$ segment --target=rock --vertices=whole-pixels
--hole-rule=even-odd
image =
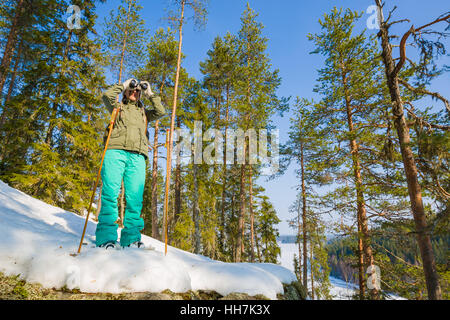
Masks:
[[[84,293],[77,290],[69,290],[68,288],[54,289],[44,288],[38,284],[32,284],[20,279],[20,276],[6,276],[0,272],[0,300],[20,299],[27,300],[271,300],[262,294],[251,296],[245,293],[234,292],[227,295],[223,296],[215,291],[205,290],[189,291],[182,293],[177,293],[167,290],[157,293],[147,292],[111,294],[113,293]],[[280,300],[305,300],[307,295],[305,289],[297,280],[289,284],[283,284],[285,294],[276,296]]]
[[[219,299],[220,300],[270,300],[270,299],[261,294],[255,295],[256,296],[251,296],[245,293],[239,293],[233,292]]]

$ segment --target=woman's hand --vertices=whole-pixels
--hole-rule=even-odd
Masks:
[[[146,81],[142,81],[139,85],[144,94],[148,96],[148,97],[152,97],[154,94],[151,89],[150,83]]]
[[[127,89],[131,89],[131,90],[135,89],[138,83],[138,81],[136,79],[132,78],[130,79],[129,79],[124,82],[123,83],[123,88],[125,92]],[[133,85],[131,87],[130,85],[134,80],[134,88]]]

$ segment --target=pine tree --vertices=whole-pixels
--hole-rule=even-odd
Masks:
[[[304,274],[306,274],[305,269],[307,270],[307,268],[303,268],[302,257],[302,244],[301,246],[303,236],[302,235],[302,201],[301,194],[298,194],[296,199],[289,208],[289,212],[297,216],[289,220],[288,220],[290,228],[293,228],[296,233],[296,242],[298,245],[298,259],[295,263],[295,267],[294,270],[297,276],[299,282],[303,283],[304,287],[307,288],[307,283],[305,287],[305,282],[302,280],[305,278]]]
[[[430,92],[422,87],[415,88],[400,78],[399,74],[406,61],[406,41],[412,35],[421,50],[420,59],[416,71],[421,79],[420,83],[426,84],[439,73],[433,64],[433,56],[436,50],[438,55],[442,50],[443,45],[439,40],[435,42],[426,39],[423,35],[431,32],[427,28],[442,21],[450,22],[450,16],[448,12],[431,22],[417,28],[411,27],[402,37],[400,43],[400,56],[397,62],[393,58],[391,39],[389,29],[392,24],[399,21],[389,22],[391,15],[385,20],[383,14],[383,6],[380,0],[375,0],[378,10],[380,29],[378,35],[381,40],[382,56],[385,69],[386,78],[392,103],[392,112],[400,146],[408,188],[412,211],[423,265],[429,299],[441,299],[441,292],[430,236],[427,231],[428,225],[422,198],[422,189],[419,183],[417,167],[412,149],[410,145],[411,139],[409,130],[404,113],[404,102],[401,97],[400,88],[400,83],[415,93],[430,94]],[[449,113],[450,109],[448,101],[438,94],[431,94],[432,97],[442,100]],[[440,36],[447,36],[444,32],[440,32]]]
[[[361,149],[366,145],[371,145],[370,135],[372,128],[363,124],[374,116],[378,117],[381,111],[379,97],[382,88],[376,76],[379,69],[379,57],[371,42],[367,42],[364,32],[354,35],[353,30],[354,22],[362,15],[347,9],[343,14],[341,10],[334,8],[331,14],[325,14],[324,19],[319,21],[323,32],[308,36],[316,45],[315,53],[322,53],[326,58],[325,67],[319,71],[320,76],[319,83],[314,90],[323,96],[321,103],[315,105],[317,118],[321,118],[325,126],[328,126],[328,132],[333,132],[337,141],[335,142],[338,148],[339,164],[342,170],[336,177],[347,182],[347,177],[351,177],[352,190],[347,187],[342,188],[338,199],[335,191],[331,194],[340,207],[344,210],[353,210],[352,206],[346,203],[348,198],[342,198],[343,195],[351,196],[347,193],[354,190],[356,194],[356,216],[359,238],[359,266],[360,298],[364,298],[365,284],[364,276],[366,268],[374,266],[373,252],[371,248],[367,214],[367,202],[365,193],[364,174],[363,168],[371,165],[362,161]],[[370,296],[374,299],[378,299],[378,292],[375,288],[370,290]],[[348,142],[348,148],[344,147],[340,142]]]
[[[148,31],[145,27],[145,22],[140,15],[142,8],[135,0],[122,0],[116,11],[111,11],[109,17],[105,18],[104,26],[103,45],[103,49],[108,58],[110,68],[117,75],[118,83],[122,82],[125,75],[130,74],[132,70],[135,70],[142,65],[142,61],[144,61],[144,53],[142,49],[145,45]]]
[[[227,146],[227,138],[226,131],[231,128],[233,121],[231,117],[231,106],[233,99],[235,73],[238,64],[236,58],[235,37],[228,32],[224,38],[216,37],[212,45],[212,49],[207,52],[208,57],[205,61],[200,63],[200,70],[204,76],[203,85],[207,93],[207,98],[212,107],[214,127],[221,130],[224,138],[223,145]],[[225,247],[226,213],[227,167],[227,159],[226,148],[223,148],[222,181],[222,187],[220,207],[220,222],[218,239],[219,243],[219,250],[224,254]]]
[[[277,263],[278,257],[281,252],[277,242],[277,238],[279,234],[278,230],[275,229],[275,225],[279,223],[280,221],[276,214],[272,204],[269,202],[268,197],[264,196],[263,195],[260,207],[255,218],[256,222],[255,229],[256,229],[256,233],[260,235],[261,250],[262,262],[271,263]]]
[[[301,191],[298,198],[293,205],[291,212],[297,214],[297,219],[296,224],[298,228],[297,236],[299,243],[301,242],[303,246],[302,250],[299,249],[299,258],[301,250],[303,257],[303,272],[302,276],[303,282],[303,286],[307,289],[308,250],[307,248],[309,228],[307,214],[312,201],[311,196],[314,184],[323,184],[324,178],[328,170],[324,168],[328,163],[322,159],[326,157],[325,151],[328,144],[327,138],[318,129],[318,121],[315,119],[312,111],[314,103],[297,97],[296,101],[293,107],[293,117],[290,119],[291,123],[288,142],[281,146],[282,162],[282,169],[278,174],[283,174],[288,166],[294,159],[300,167],[296,172],[299,179],[299,185],[298,187]]]
[[[22,139],[18,139],[16,131],[21,122],[19,120],[24,112],[23,106],[19,106],[11,100],[17,93],[16,83],[20,81],[22,77],[18,77],[18,72],[23,69],[27,59],[33,59],[35,56],[26,57],[30,51],[31,47],[34,43],[34,39],[31,35],[36,34],[32,27],[37,24],[35,18],[27,18],[31,13],[32,7],[23,2],[19,7],[19,2],[15,1],[4,1],[0,7],[1,17],[1,37],[7,41],[2,41],[5,47],[2,62],[5,68],[2,72],[4,72],[4,85],[8,85],[8,91],[5,98],[0,105],[0,133],[2,141],[0,148],[0,176],[6,173],[10,173],[21,167],[25,162],[22,156],[31,142],[28,134],[23,134]],[[13,125],[9,119],[17,118],[18,122]],[[13,70],[10,69],[12,62],[14,65]],[[15,51],[14,57],[12,54],[11,50]]]
[[[8,152],[17,152],[19,147],[23,158],[15,170],[4,170],[2,178],[22,190],[52,204],[83,214],[87,204],[89,191],[92,187],[93,173],[101,146],[100,131],[96,125],[105,116],[99,109],[98,88],[105,86],[98,63],[101,59],[99,43],[89,37],[94,32],[95,14],[94,0],[79,4],[84,13],[80,29],[67,29],[65,21],[65,3],[61,1],[50,1],[46,3],[38,3],[35,8],[40,15],[30,21],[34,27],[29,29],[31,34],[22,38],[26,51],[26,64],[22,72],[21,92],[8,101],[13,118],[6,118],[7,140],[3,149]],[[22,136],[17,136],[18,127],[21,123]],[[14,157],[4,157],[6,161],[14,161]],[[34,58],[28,59],[32,53]],[[25,106],[32,105],[32,109]]]
[[[268,39],[262,36],[263,25],[256,21],[257,15],[247,3],[246,9],[242,15],[241,20],[241,28],[238,33],[237,40],[237,55],[239,66],[237,69],[236,96],[236,103],[235,108],[237,123],[237,127],[245,132],[250,129],[269,128],[269,118],[278,110],[284,110],[286,106],[281,99],[277,98],[276,91],[281,82],[281,80],[278,74],[278,70],[272,71],[269,58],[266,52]],[[237,249],[235,259],[237,262],[241,261],[241,256],[244,251],[244,230],[246,206],[246,192],[245,179],[249,171],[246,159],[240,166],[239,219],[237,238]],[[247,144],[245,141],[243,147],[244,160],[248,150]],[[250,173],[252,171],[251,164],[250,166]]]
[[[7,41],[4,49],[3,54],[0,65],[0,96],[3,91],[4,83],[5,85],[6,78],[10,70],[9,70],[17,40],[18,40],[19,36],[18,36],[20,28],[20,23],[23,19],[23,15],[25,11],[25,6],[30,6],[23,0],[16,0],[15,4],[13,17],[12,15],[11,20],[10,26],[8,32]]]
[[[177,50],[178,44],[174,37],[174,31],[169,28],[166,30],[159,28],[149,41],[147,45],[146,61],[145,66],[137,71],[136,76],[149,82],[154,92],[158,92],[165,106],[169,105],[173,94],[177,60]],[[158,155],[159,149],[163,144],[159,138],[160,130],[168,126],[166,118],[164,118],[155,122],[153,134],[152,155],[152,172],[148,175],[151,180],[150,195],[146,204],[150,201],[150,206],[144,204],[144,208],[150,207],[150,211],[151,219],[146,221],[146,225],[152,227],[151,235],[156,239],[161,239],[158,224],[158,187],[159,183],[158,168]],[[144,212],[145,216],[149,216],[149,212]]]
[[[190,180],[191,202],[192,213],[191,218],[193,222],[193,228],[192,232],[193,236],[192,243],[193,253],[201,253],[203,242],[202,239],[202,235],[201,220],[202,216],[201,205],[201,197],[204,193],[201,189],[201,181],[209,179],[204,173],[205,164],[198,164],[195,158],[196,152],[203,152],[203,148],[199,150],[194,150],[195,144],[191,144],[191,161],[188,171],[192,173],[191,177],[187,177],[188,181]],[[189,84],[183,104],[183,108],[185,111],[184,121],[187,128],[192,132],[194,132],[195,122],[200,121],[204,131],[204,126],[208,126],[208,109],[205,104],[205,100],[203,91],[200,82],[196,81],[192,79]],[[208,214],[213,214],[210,208],[208,208]]]
[[[178,29],[178,46],[177,67],[174,86],[173,100],[169,135],[167,155],[167,168],[166,173],[165,194],[164,211],[165,231],[164,238],[167,244],[168,212],[169,190],[171,175],[171,168],[173,141],[173,134],[175,126],[175,119],[177,112],[178,91],[181,67],[182,49],[182,39],[183,41],[182,32],[186,17],[185,16],[185,11],[186,7],[190,7],[194,12],[194,19],[197,26],[203,25],[206,20],[206,0],[194,0],[190,2],[183,0],[175,1],[180,13],[178,14],[171,14],[169,18]]]
[[[331,286],[329,278],[330,268],[328,264],[328,255],[326,247],[325,225],[318,215],[316,215],[312,212],[309,212],[309,224],[308,222],[310,233],[310,253],[312,258],[310,259],[311,271],[311,282],[316,284],[311,288],[312,292],[312,296],[321,299],[331,299],[330,292],[330,288]]]

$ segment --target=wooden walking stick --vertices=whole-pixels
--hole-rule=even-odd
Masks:
[[[109,130],[107,138],[103,152],[99,170],[97,176],[96,180],[90,201],[90,202],[82,234],[77,254],[81,253],[81,249],[88,221],[88,220],[92,205],[95,194],[96,189],[101,175],[101,171],[104,159],[109,142],[113,127],[120,109],[121,108],[115,108],[112,113],[110,125],[109,123]]]

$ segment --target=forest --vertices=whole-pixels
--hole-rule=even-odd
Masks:
[[[313,298],[330,299],[330,275],[355,283],[360,289],[353,299],[384,299],[387,292],[409,299],[449,300],[450,274],[449,254],[450,180],[450,113],[449,92],[435,92],[431,85],[436,79],[448,79],[450,69],[446,62],[450,23],[450,13],[443,8],[440,16],[427,16],[427,24],[417,24],[412,17],[397,16],[395,1],[373,0],[379,31],[371,32],[354,27],[364,18],[364,12],[338,7],[316,18],[316,28],[306,36],[315,49],[309,54],[323,58],[313,82],[317,100],[302,96],[296,91],[284,97],[278,93],[283,80],[268,51],[272,41],[265,35],[264,22],[248,2],[243,8],[238,31],[215,37],[199,67],[201,77],[193,77],[183,66],[188,58],[182,51],[189,39],[182,38],[186,28],[207,29],[209,0],[167,0],[166,26],[152,25],[152,32],[147,29],[143,8],[145,1],[121,0],[103,21],[98,21],[96,9],[106,0],[67,1],[63,0],[4,0],[0,5],[0,180],[40,200],[83,216],[87,214],[94,194],[91,212],[95,220],[101,209],[102,182],[95,184],[111,116],[102,100],[102,93],[113,83],[121,84],[129,78],[146,80],[161,99],[168,115],[148,125],[149,143],[142,214],[146,224],[142,233],[181,249],[225,262],[258,262],[277,263],[280,253],[278,225],[280,218],[267,191],[259,182],[268,175],[260,155],[254,156],[256,141],[273,157],[279,158],[279,167],[267,177],[273,182],[294,166],[298,193],[297,198],[285,200],[291,203],[289,222],[298,242],[298,254],[293,262],[297,277]],[[228,132],[244,132],[243,140],[231,154],[224,146],[230,145]],[[193,144],[180,133],[186,131],[195,134],[200,123],[203,144]],[[123,226],[126,205],[123,187],[118,200],[119,213],[118,225]],[[277,128],[273,118],[289,115],[290,128]],[[276,131],[287,130],[288,139],[277,144]],[[204,156],[196,162],[194,150]],[[326,218],[331,213],[339,218],[331,221]],[[403,31],[399,34],[393,33],[393,25]]]
[[[420,300],[424,299],[424,278],[420,271],[421,263],[419,249],[413,238],[409,237],[404,239],[399,239],[397,235],[392,239],[380,230],[373,230],[371,239],[374,249],[375,260],[381,269],[382,275],[382,284],[386,291],[394,292],[400,296],[412,300]],[[330,276],[336,277],[350,283],[358,284],[357,251],[357,240],[354,236],[345,238],[332,240],[327,246],[328,258],[328,263],[330,267]],[[448,266],[448,249],[450,242],[448,236],[436,236],[431,239],[433,250],[435,254],[437,269],[441,277],[445,279]],[[448,300],[448,280],[443,280],[443,299]],[[391,229],[390,234],[395,235],[395,229]]]

